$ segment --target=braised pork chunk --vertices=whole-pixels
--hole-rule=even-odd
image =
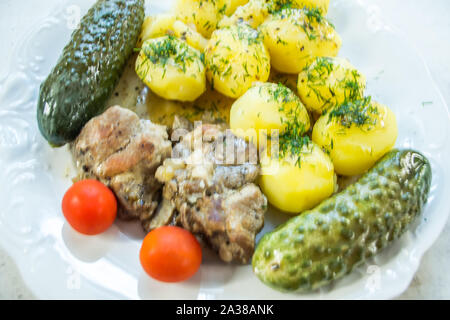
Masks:
[[[145,228],[151,221],[154,215],[161,197],[162,184],[155,179],[155,172],[158,167],[171,153],[172,147],[165,127],[154,124],[148,120],[142,120],[130,110],[115,106],[108,109],[101,115],[92,119],[87,123],[78,137],[70,147],[78,169],[80,179],[97,179],[112,189],[118,199],[119,207],[119,217],[123,219],[140,219]]]
[[[242,263],[248,263],[254,251],[255,239],[256,234],[262,229],[264,222],[264,214],[267,207],[267,200],[255,183],[259,173],[259,168],[256,161],[256,148],[252,145],[215,125],[201,125],[182,137],[180,142],[173,147],[173,158],[165,160],[163,165],[157,170],[156,177],[161,183],[165,183],[163,197],[172,218],[175,218],[175,223],[203,238],[213,249],[217,251],[221,259],[227,262],[234,261]]]

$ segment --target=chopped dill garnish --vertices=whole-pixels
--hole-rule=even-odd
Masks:
[[[227,9],[227,4],[224,4],[223,7],[221,7],[218,11],[218,12],[220,15],[224,15]]]
[[[263,43],[262,42],[262,35],[259,31],[254,29],[249,26],[242,24],[238,24],[236,30],[237,28],[237,35],[239,40],[247,40],[248,45],[257,44]]]
[[[279,149],[280,157],[283,158],[289,156],[295,159],[295,163],[299,168],[301,165],[301,155],[305,152],[305,148],[309,148],[311,143],[310,137],[306,134],[305,127],[303,123],[299,121],[298,113],[298,108],[296,108],[284,123],[286,126],[284,131],[279,136]]]
[[[207,31],[208,30],[213,26],[211,26],[209,21],[206,21],[203,26],[204,29],[205,27]]]
[[[290,157],[294,158],[297,166],[301,167],[301,156],[305,151],[305,147],[309,147],[311,143],[310,137],[306,135],[305,125],[301,120],[301,111],[303,106],[297,96],[288,88],[282,84],[280,82],[276,87],[272,86],[269,87],[269,93],[274,100],[282,104],[279,111],[285,114],[280,120],[285,127],[282,133],[278,136],[279,154],[280,158]],[[295,107],[286,110],[283,105],[290,102],[295,103]]]
[[[285,103],[290,102],[297,98],[290,89],[281,83],[277,83],[279,84],[276,87],[272,86],[268,86],[268,91],[272,99],[276,101],[284,104]],[[285,111],[282,106],[279,111]],[[261,90],[262,86],[260,89]]]
[[[328,115],[328,123],[335,119],[340,122],[341,125],[349,129],[353,124],[360,127],[364,125],[376,125],[377,121],[373,116],[378,114],[378,110],[371,102],[371,98],[370,96],[363,99],[352,101],[347,101],[331,110]]]
[[[322,103],[321,109],[327,109],[344,101],[352,101],[362,99],[364,88],[360,83],[361,75],[356,69],[344,69],[344,78],[335,78],[331,84],[328,84],[327,82],[332,72],[339,70],[341,68],[340,64],[335,64],[333,58],[325,57],[321,57],[315,59],[312,63],[308,65],[302,70],[307,72],[306,73],[307,82],[304,84],[308,87],[309,91],[307,96],[310,97],[312,93],[315,95],[318,101]]]
[[[227,68],[222,74],[223,77],[225,77],[229,75],[230,73],[231,75],[232,70],[232,66],[230,63]]]
[[[287,45],[288,43],[280,38],[281,37],[277,37],[277,44]]]
[[[278,12],[284,9],[291,8],[292,8],[293,5],[292,0],[272,0],[274,1],[269,1],[267,5],[268,5],[267,9],[269,14],[273,14]]]
[[[356,69],[351,72],[352,78],[351,80],[347,80],[340,83],[341,87],[344,89],[345,97],[346,100],[353,101],[361,98],[363,89],[361,88],[358,80],[360,77],[360,75]]]
[[[289,2],[281,5],[276,9],[272,11],[269,8],[269,13],[271,13],[275,18],[280,19],[287,19],[296,26],[302,28],[306,34],[309,40],[314,40],[319,37],[316,26],[318,24],[323,24],[331,26],[334,30],[334,25],[325,18],[322,14],[320,9],[316,8],[309,8],[305,7],[301,9],[291,7],[293,3]]]
[[[334,69],[334,66],[332,58],[326,57],[318,57],[314,62],[314,66],[312,70],[308,71],[307,75],[308,77],[308,81],[311,82],[315,82],[323,79],[325,75],[326,76],[329,76]],[[304,69],[304,70],[308,70],[309,69],[311,65],[307,65]]]
[[[268,57],[264,56],[261,56],[259,52],[264,46],[262,39],[262,34],[249,26],[240,24],[242,25],[234,25],[221,29],[221,31],[226,33],[233,38],[234,41],[242,43],[243,45],[256,46],[256,48],[245,49],[245,52],[238,52],[232,55],[220,52],[225,48],[229,51],[233,51],[228,44],[219,40],[214,43],[213,48],[206,56],[205,63],[206,69],[215,76],[223,77],[227,77],[236,81],[239,79],[245,80],[254,76],[258,77],[260,70],[260,65],[267,65],[266,68],[269,68]],[[233,68],[233,63],[229,60],[235,55],[246,55],[249,57],[250,53],[256,61],[254,62],[249,59],[243,59],[242,68]]]
[[[170,35],[160,41],[152,42],[145,46],[141,49],[144,53],[148,60],[149,60],[154,64],[160,64],[164,67],[166,66],[170,59],[172,59],[177,67],[185,73],[187,68],[187,63],[193,62],[195,58],[201,58],[184,42],[179,40],[175,36]]]
[[[324,18],[321,13],[321,11],[317,8],[313,8],[307,9],[309,8],[304,8],[305,14],[309,21],[315,20],[317,23],[321,23],[324,19]]]
[[[157,64],[161,63],[163,66],[167,64],[168,60],[173,56],[177,54],[176,38],[170,35],[165,39],[161,41],[157,42],[153,42],[143,48],[144,53],[147,57],[152,63]]]

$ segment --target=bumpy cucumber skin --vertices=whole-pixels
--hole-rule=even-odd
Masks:
[[[104,111],[106,102],[113,90],[129,58],[138,39],[144,17],[144,0],[98,0],[81,21],[80,26],[72,35],[71,40],[65,48],[57,64],[45,81],[41,84],[38,105],[37,118],[40,131],[50,144],[54,146],[60,146],[75,139],[86,122]]]
[[[345,275],[369,257],[374,255],[403,234],[414,219],[419,216],[423,207],[427,200],[431,182],[431,168],[427,159],[419,153],[411,150],[393,150],[386,155],[356,183],[327,200],[315,208],[289,220],[272,232],[263,236],[254,254],[252,262],[255,274],[267,285],[283,291],[311,291],[328,284]]]

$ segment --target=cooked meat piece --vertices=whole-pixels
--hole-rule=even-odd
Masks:
[[[149,231],[166,225],[175,224],[174,222],[175,212],[175,208],[171,201],[167,200],[168,199],[163,198],[158,207],[152,219],[144,221],[143,226],[144,230]]]
[[[165,184],[163,194],[164,199],[171,202],[177,211],[176,223],[196,234],[201,236],[210,246],[218,252],[221,259],[227,262],[234,261],[242,263],[248,263],[253,253],[255,244],[255,236],[262,229],[264,222],[264,216],[267,206],[267,200],[258,187],[254,183],[259,173],[256,156],[256,147],[233,135],[229,130],[224,133],[218,125],[204,125],[198,127],[183,137],[178,144],[174,146],[173,156],[178,158],[165,159],[163,166],[159,167],[156,174],[157,179]]]
[[[145,227],[149,224],[158,205],[161,195],[162,184],[155,179],[156,168],[171,154],[171,143],[168,139],[168,135],[165,126],[156,125],[148,120],[142,120],[130,110],[116,106],[108,109],[101,115],[90,120],[85,126],[78,137],[70,146],[76,165],[80,172],[80,179],[91,178],[98,179],[113,190],[119,202],[119,217],[123,219],[140,219]]]
[[[176,115],[175,114],[173,124],[171,130],[174,131],[182,129],[180,130],[185,130],[188,132],[192,131],[193,129],[193,124],[187,119],[183,117]]]

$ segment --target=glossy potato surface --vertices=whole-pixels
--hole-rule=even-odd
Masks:
[[[274,128],[281,134],[286,128],[288,122],[294,118],[303,125],[305,133],[309,129],[310,125],[309,116],[305,108],[298,97],[289,89],[281,84],[267,83],[258,83],[253,86],[241,97],[235,101],[231,108],[230,115],[230,128],[239,136],[246,136],[247,140],[253,139],[256,142],[255,136],[260,143],[262,141],[261,136],[271,135]]]
[[[313,208],[323,200],[331,196],[335,189],[335,177],[333,165],[328,155],[323,152],[320,147],[312,143],[308,147],[304,147],[300,160],[300,165],[297,164],[295,159],[288,157],[281,159],[271,159],[267,157],[262,163],[261,168],[260,187],[272,205],[285,212],[293,214],[298,214],[305,210]]]
[[[270,15],[259,28],[264,38],[264,42],[270,53],[272,66],[280,72],[297,74],[301,72],[309,62],[311,60],[316,57],[328,56],[333,57],[337,55],[341,46],[342,40],[332,25],[322,16],[315,10],[287,8]]]
[[[170,100],[189,101],[193,101],[199,97],[206,89],[206,83],[205,68],[199,51],[191,47],[184,42],[172,36],[166,36],[145,41],[136,62],[136,73],[151,90],[161,97]]]
[[[353,103],[349,103],[332,109],[326,114],[319,118],[313,129],[312,139],[317,144],[328,151],[333,162],[335,170],[338,174],[349,176],[362,174],[372,167],[381,157],[394,147],[398,134],[397,124],[395,114],[387,107],[376,102],[361,100]],[[343,114],[342,116],[333,116],[333,114]]]
[[[363,96],[366,85],[366,78],[347,60],[342,58],[318,57],[299,74],[298,79],[298,92],[301,99],[309,111],[317,113],[321,113],[331,107],[349,101],[357,100]]]
[[[263,82],[267,81],[270,73],[270,57],[258,31],[251,28],[245,25],[236,25],[216,30],[212,35],[205,50],[206,73],[208,80],[214,89],[227,96],[233,98],[238,98],[248,90],[254,82],[258,81]]]

